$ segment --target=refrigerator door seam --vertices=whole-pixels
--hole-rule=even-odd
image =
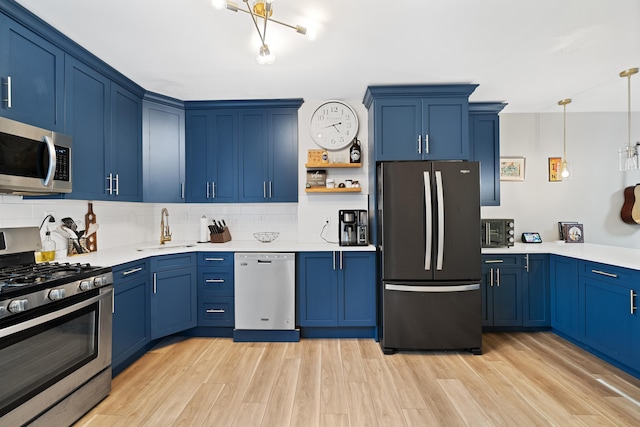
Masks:
[[[407,285],[385,284],[385,290],[394,291],[419,292],[425,293],[426,292],[436,293],[451,292],[459,292],[476,290],[480,289],[480,284],[459,285],[451,286],[421,286]]]
[[[429,271],[431,268],[431,261],[432,245],[431,240],[429,235],[429,231],[432,227],[432,217],[431,194],[431,188],[430,175],[429,171],[424,171],[423,174],[424,182],[425,204],[425,260],[424,267],[425,271]]]
[[[442,171],[435,171],[437,197],[438,217],[438,244],[436,266],[436,270],[442,270],[443,268],[444,247],[445,217],[443,186],[442,175]]]

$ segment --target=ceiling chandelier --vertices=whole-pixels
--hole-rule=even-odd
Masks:
[[[637,142],[632,146],[631,139],[631,76],[639,72],[639,68],[631,68],[620,72],[619,77],[626,77],[628,82],[628,141],[627,146],[620,149],[619,152],[619,165],[620,171],[626,171],[640,169],[640,142]]]
[[[273,12],[272,0],[254,0],[250,6],[249,0],[242,0],[246,7],[246,9],[239,7],[237,3],[229,0],[211,0],[212,6],[216,9],[220,10],[225,8],[234,12],[240,11],[249,14],[251,18],[259,36],[261,44],[256,60],[260,65],[271,64],[275,63],[275,56],[271,51],[266,41],[267,25],[268,22],[273,22],[292,29],[298,33],[306,36],[310,39],[314,39],[314,32],[304,26],[298,25],[291,25],[272,18]]]
[[[570,170],[569,165],[567,161],[566,148],[566,105],[573,101],[570,99],[565,99],[558,101],[558,105],[563,105],[563,157],[561,167],[561,173],[560,173],[562,180],[567,180],[570,176]]]

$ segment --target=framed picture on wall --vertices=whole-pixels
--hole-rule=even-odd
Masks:
[[[548,159],[549,169],[548,174],[550,182],[561,182],[562,180],[560,173],[562,158],[560,157],[550,157]]]
[[[525,157],[500,157],[500,181],[524,181],[525,167]]]

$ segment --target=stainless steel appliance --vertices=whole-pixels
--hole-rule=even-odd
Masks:
[[[489,248],[510,247],[515,245],[515,238],[514,219],[481,219],[481,230],[482,248]]]
[[[482,342],[481,315],[481,248],[477,235],[480,224],[480,209],[479,166],[477,162],[446,161],[440,162],[385,162],[378,165],[378,222],[381,254],[382,296],[381,348],[388,354],[400,349],[425,350],[469,350],[480,355]]]
[[[339,210],[339,246],[364,246],[368,245],[368,214],[366,210]]]
[[[234,295],[235,329],[244,330],[295,330],[295,253],[234,253]]]
[[[72,192],[72,140],[69,136],[0,117],[0,193],[20,194],[67,193]]]
[[[111,358],[113,278],[110,267],[94,267],[87,264],[35,263],[34,251],[40,247],[40,235],[37,227],[0,229],[0,377],[3,385],[0,389],[0,425],[15,426],[25,425],[62,426],[71,425],[110,393],[111,387]]]

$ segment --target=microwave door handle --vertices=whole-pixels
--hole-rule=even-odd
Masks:
[[[435,171],[438,218],[438,243],[436,265],[436,270],[442,270],[443,268],[444,247],[445,231],[445,220],[444,197],[443,190],[442,171]]]
[[[431,264],[432,242],[430,238],[430,233],[432,226],[432,216],[431,193],[431,188],[430,175],[429,171],[423,171],[424,186],[425,208],[425,260],[424,267],[425,271],[431,270]]]
[[[56,156],[55,147],[51,139],[45,135],[44,140],[47,146],[49,159],[49,165],[48,169],[47,174],[42,182],[44,186],[49,187],[53,180],[56,168]]]

